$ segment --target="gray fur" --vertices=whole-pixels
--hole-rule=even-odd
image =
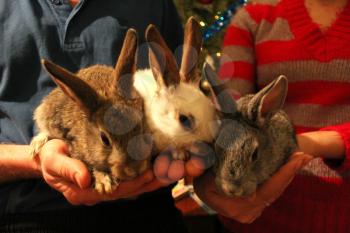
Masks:
[[[288,159],[291,154],[296,150],[297,146],[296,139],[293,126],[287,115],[281,110],[287,93],[287,79],[283,76],[281,76],[253,96],[253,94],[247,95],[237,101],[237,114],[222,114],[222,123],[215,144],[215,149],[217,156],[217,161],[214,167],[216,185],[225,194],[231,196],[248,196],[255,192],[257,186],[265,181],[279,169]],[[255,150],[257,150],[257,157],[253,161],[253,155]],[[212,81],[218,77],[211,77]],[[220,94],[216,92],[215,95]]]

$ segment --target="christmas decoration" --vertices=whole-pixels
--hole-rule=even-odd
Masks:
[[[215,19],[214,23],[210,26],[204,29],[204,33],[203,34],[204,40],[208,40],[209,39],[218,32],[219,32],[225,28],[229,23],[231,19],[231,18],[236,11],[237,8],[242,5],[248,2],[246,1],[248,0],[239,0],[229,6],[229,8],[220,14],[215,15]],[[202,25],[205,25],[206,24],[202,21],[201,20]]]
[[[176,4],[179,14],[183,21],[185,23],[189,17],[194,16],[200,23],[202,27],[203,35],[203,40],[204,42],[199,63],[201,64],[205,61],[209,61],[215,70],[218,67],[221,54],[221,47],[225,29],[228,25],[232,17],[239,7],[243,6],[249,0],[174,0],[175,5]]]

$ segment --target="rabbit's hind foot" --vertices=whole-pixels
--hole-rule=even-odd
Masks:
[[[95,180],[94,183],[94,188],[98,193],[103,194],[109,194],[113,192],[118,186],[120,181],[112,179],[110,175],[104,172],[99,171],[97,170],[93,170],[93,176]]]
[[[42,148],[45,144],[50,139],[48,134],[44,133],[40,133],[34,137],[33,138],[31,141],[30,146],[29,154],[32,160],[33,159],[39,154],[39,153]]]

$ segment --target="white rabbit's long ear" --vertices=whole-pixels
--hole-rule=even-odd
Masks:
[[[181,65],[180,72],[181,77],[184,82],[199,82],[198,69],[197,69],[199,57],[200,52],[202,44],[202,35],[200,26],[198,22],[193,18],[195,17],[190,17],[187,22],[185,27],[183,52]]]
[[[154,25],[149,25],[146,31],[146,39],[149,45],[149,56],[150,66],[152,70],[154,77],[160,87],[165,86],[167,87],[172,85],[176,85],[180,83],[180,77],[176,61],[171,51],[166,44],[160,33]]]
[[[262,120],[272,112],[276,111],[282,108],[284,104],[286,97],[288,89],[288,81],[285,76],[281,75],[276,79],[257,93],[249,102],[248,111],[249,114],[253,119]]]
[[[237,110],[236,102],[234,100],[222,84],[220,84],[219,80],[216,73],[215,72],[211,67],[209,64],[205,63],[203,67],[202,74],[202,76],[210,83],[209,87],[211,90],[214,101],[216,101],[220,108],[220,109],[223,113],[236,114]]]
[[[122,48],[116,64],[113,76],[114,76],[114,83],[112,87],[117,94],[126,98],[133,98],[138,95],[133,86],[134,80],[133,76],[136,70],[136,56],[137,52],[138,42],[137,32],[133,29],[129,29],[126,34]]]
[[[60,87],[62,91],[74,101],[89,115],[90,115],[96,111],[100,105],[99,99],[100,99],[98,95],[94,89],[87,83],[78,77],[74,74],[59,66],[47,60],[42,59],[42,63],[44,67],[50,75],[54,82]]]

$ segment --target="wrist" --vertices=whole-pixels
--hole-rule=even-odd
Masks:
[[[20,150],[24,152],[21,156],[21,159],[17,159],[13,161],[14,170],[15,169],[21,170],[28,174],[28,176],[33,178],[37,177],[41,177],[42,174],[41,169],[40,161],[39,156],[37,156],[34,158],[31,157],[29,151],[29,149],[30,147],[26,145],[20,145]]]
[[[315,131],[313,132],[309,132],[297,135],[298,150],[316,157],[323,157],[333,159],[342,159],[345,153],[345,149],[343,141],[340,135],[335,131]]]
[[[36,159],[32,159],[29,154],[29,145],[8,145],[2,144],[0,147],[0,162],[1,166],[0,173],[0,182],[2,182],[20,179],[27,178],[36,178],[41,176],[40,162]]]

